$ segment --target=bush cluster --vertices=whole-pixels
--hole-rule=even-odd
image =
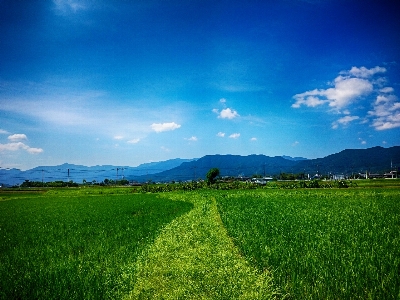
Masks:
[[[310,181],[304,181],[294,182],[280,183],[278,187],[286,189],[307,188],[343,188],[356,187],[357,185],[355,182],[343,180],[330,181],[312,180]]]
[[[358,185],[350,181],[341,180],[337,181],[329,181],[314,180],[310,181],[271,182],[266,185],[261,185],[253,182],[241,181],[232,181],[228,182],[222,181],[217,181],[210,185],[209,182],[199,182],[195,181],[191,182],[178,183],[158,184],[150,183],[142,185],[137,191],[146,193],[147,192],[153,193],[177,191],[192,191],[202,189],[227,190],[243,190],[260,189],[264,188],[271,189],[275,188],[280,189],[316,188],[342,188],[355,187]]]

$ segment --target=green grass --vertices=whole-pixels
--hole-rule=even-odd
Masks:
[[[278,289],[273,285],[269,271],[260,272],[249,264],[240,254],[229,237],[222,223],[217,210],[215,199],[216,192],[201,191],[203,192],[175,193],[164,194],[166,197],[193,203],[194,207],[190,212],[174,220],[164,228],[162,232],[138,262],[138,269],[135,288],[128,298],[133,299],[238,299],[274,299],[278,294]]]
[[[218,208],[228,232],[245,257],[260,270],[271,270],[274,283],[283,289],[283,294],[288,294],[291,299],[399,299],[400,291],[400,194],[398,189],[373,189],[367,188],[350,190],[301,190],[291,191],[277,190],[229,193],[221,193],[217,198]]]
[[[373,181],[374,189],[366,182],[352,189],[272,189],[224,191],[203,189],[189,192],[177,191],[159,194],[138,193],[135,188],[93,188],[45,189],[20,191],[0,190],[0,299],[270,299],[278,298],[299,299],[400,299],[400,193],[395,181]]]
[[[0,299],[114,299],[123,297],[133,289],[137,258],[141,253],[155,238],[162,227],[178,216],[190,210],[194,206],[187,202],[171,201],[165,198],[161,199],[156,194],[116,195],[97,196],[83,195],[76,190],[67,191],[53,190],[53,195],[25,193],[1,193],[0,214]]]

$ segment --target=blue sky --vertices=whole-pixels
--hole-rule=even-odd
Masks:
[[[65,162],[90,166],[107,164],[130,166],[173,158],[195,158],[210,154],[264,154],[270,156],[286,155],[310,158],[322,157],[349,148],[390,147],[400,144],[400,15],[393,1],[296,0],[266,1],[154,1],[150,0],[126,1],[77,0],[29,1],[0,0],[0,167],[26,169],[38,166],[61,164]]]

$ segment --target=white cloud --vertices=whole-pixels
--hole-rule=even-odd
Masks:
[[[385,87],[379,90],[381,93],[390,93],[394,92],[394,89],[391,87]]]
[[[27,140],[27,136],[24,134],[14,134],[9,136],[8,135],[8,140],[12,141],[13,142],[24,140]]]
[[[295,141],[292,145],[294,147],[298,145],[299,143],[299,141]]]
[[[113,139],[118,140],[122,140],[124,137],[120,135],[117,135],[113,137],[115,138]]]
[[[348,78],[341,76],[339,76],[335,79],[333,88],[323,89],[317,89],[292,96],[296,100],[292,107],[294,108],[298,108],[302,105],[310,107],[314,107],[328,103],[330,107],[334,108],[339,110],[348,106],[359,98],[368,95],[373,91],[373,84],[367,80],[358,78]]]
[[[238,111],[233,110],[229,108],[228,108],[221,110],[221,111],[218,117],[218,118],[227,119],[233,119],[240,116],[237,112]]]
[[[170,152],[171,150],[163,146],[161,146],[161,150],[165,151],[166,152]]]
[[[172,122],[168,123],[153,123],[151,126],[152,130],[153,130],[157,132],[171,131],[177,129],[181,127],[181,125],[175,123],[175,122]]]
[[[368,81],[363,79],[355,78],[349,78],[337,77],[335,80],[335,88],[327,89],[326,94],[327,99],[330,101],[329,106],[339,109],[346,107],[350,104],[355,101],[360,97],[365,96],[369,94],[373,91],[373,85]]]
[[[13,151],[24,150],[31,154],[38,154],[43,152],[43,149],[39,148],[33,148],[21,142],[11,142],[13,143],[1,144],[0,145],[0,152],[5,151]]]
[[[373,110],[369,111],[368,114],[372,119],[372,126],[377,130],[382,130],[391,129],[395,128],[400,127],[400,103],[395,95],[378,95],[374,104]]]
[[[257,138],[253,137],[249,140],[252,141],[257,141]]]
[[[384,77],[374,81],[370,78],[377,73],[385,73],[386,69],[378,66],[370,69],[363,67],[359,68],[353,67],[348,71],[342,71],[338,77],[336,77],[333,83],[334,87],[326,89],[317,89],[294,95],[295,103],[291,105],[294,109],[303,106],[313,107],[325,104],[327,103],[332,108],[339,110],[344,108],[361,98],[368,95],[374,91],[374,83],[381,81],[384,81]]]
[[[135,144],[139,142],[141,140],[138,138],[130,140],[128,140],[127,143],[131,144]]]
[[[321,106],[327,104],[335,112],[346,115],[346,116],[332,123],[332,128],[336,129],[341,125],[347,126],[350,122],[361,118],[356,116],[351,116],[350,109],[352,104],[362,99],[366,99],[362,104],[355,107],[359,110],[366,108],[366,101],[371,101],[373,95],[375,98],[371,110],[367,112],[367,116],[362,118],[360,124],[365,124],[371,122],[373,127],[377,130],[385,130],[400,127],[400,103],[395,95],[393,94],[394,90],[392,87],[385,86],[387,79],[381,75],[376,74],[386,73],[386,68],[377,66],[368,70],[366,67],[353,67],[347,71],[342,71],[338,77],[336,77],[333,83],[334,87],[326,89],[316,89],[292,96],[295,101],[292,105],[293,108],[299,108],[302,106],[312,107]]]
[[[229,138],[236,139],[240,137],[240,133],[234,133],[230,135]]]
[[[356,77],[363,78],[368,78],[372,76],[377,73],[382,73],[386,72],[386,68],[377,66],[376,67],[369,69],[368,69],[364,67],[359,68],[355,67],[352,67],[347,73]]]
[[[347,115],[343,117],[332,123],[332,127],[333,129],[337,129],[339,126],[340,125],[346,126],[347,125],[351,122],[360,118],[357,116],[353,116]]]
[[[25,149],[28,153],[33,154],[38,154],[43,152],[43,149],[39,148],[35,148],[29,147],[28,146]]]
[[[9,132],[5,130],[1,129],[0,130],[0,134],[9,134]]]
[[[224,137],[225,135],[226,134],[222,132],[218,132],[217,135],[219,137]]]
[[[218,101],[220,101],[220,103],[226,103],[226,99],[224,98],[222,98]]]
[[[322,100],[316,96],[320,96],[324,93],[320,90],[315,89],[317,90],[309,91],[301,94],[297,94],[293,97],[297,100],[296,101],[292,106],[294,108],[298,108],[302,105],[304,105],[310,107],[314,107],[330,102],[327,100]]]
[[[187,139],[189,141],[196,141],[199,139],[195,136],[193,136]]]
[[[367,142],[361,138],[359,138],[360,143],[363,145],[367,144]]]

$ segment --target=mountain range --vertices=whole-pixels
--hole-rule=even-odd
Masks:
[[[57,166],[42,166],[24,171],[16,169],[0,169],[0,183],[4,185],[16,185],[21,183],[25,180],[46,182],[59,180],[64,181],[72,180],[80,184],[84,179],[88,182],[100,182],[106,179],[127,179],[131,181],[144,182],[151,180],[155,182],[181,181],[203,179],[210,168],[220,168],[220,176],[250,176],[255,175],[270,176],[282,173],[303,173],[311,175],[320,174],[338,174],[349,175],[353,173],[383,173],[400,167],[400,146],[385,148],[379,146],[366,149],[347,149],[337,153],[329,155],[323,158],[309,159],[298,157],[279,156],[271,157],[263,155],[250,155],[246,156],[234,155],[207,155],[198,159],[173,159],[165,161],[142,164],[136,167],[106,165],[89,167],[80,165],[64,164]]]

